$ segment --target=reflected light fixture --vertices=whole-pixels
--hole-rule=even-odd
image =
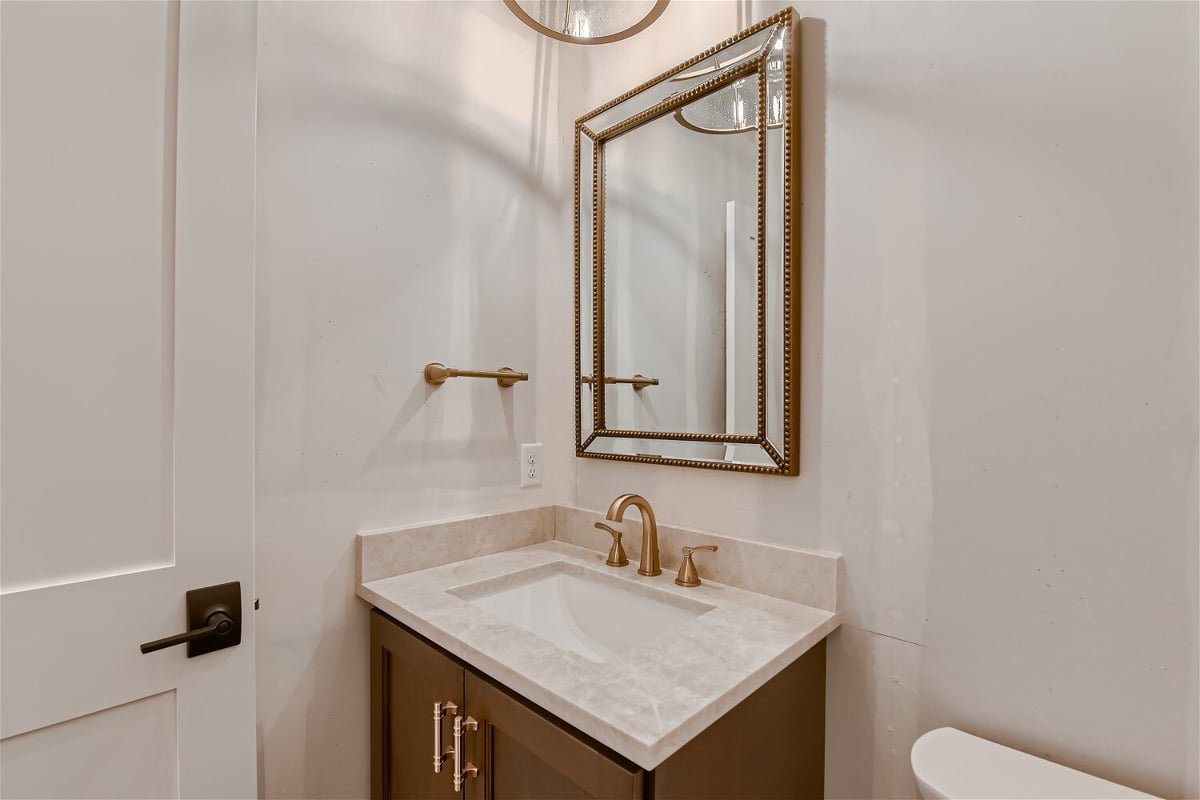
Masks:
[[[696,132],[712,134],[733,134],[757,129],[759,122],[759,72],[739,79],[688,104],[675,112],[674,117],[679,124]],[[782,31],[769,50],[765,62],[765,76],[767,84],[767,128],[780,128],[784,122],[784,41]],[[748,59],[758,57],[757,53],[751,53],[721,64],[714,55],[713,63],[678,76],[672,80],[682,80],[705,74],[715,75]]]
[[[618,41],[632,36],[649,26],[664,12],[669,0],[503,0],[509,9],[525,24],[544,35],[560,41],[578,44],[603,44]]]

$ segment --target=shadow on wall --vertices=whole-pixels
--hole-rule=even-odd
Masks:
[[[348,629],[342,624],[341,611],[348,588],[344,575],[339,572],[328,576],[322,592],[322,635],[312,660],[311,680],[312,688],[311,696],[304,705],[306,738],[304,766],[307,787],[321,787],[327,778],[329,764],[343,758],[369,760],[369,754],[356,752],[357,748],[335,737],[327,737],[313,732],[337,730],[336,720],[347,717],[343,698],[330,692],[322,691],[322,687],[363,685],[369,673],[369,664],[365,656],[369,651],[369,635],[364,636],[358,627]],[[356,548],[351,539],[344,555],[351,564],[351,574]],[[369,715],[369,692],[362,692],[362,714]],[[351,602],[355,612],[360,612],[360,602],[355,598]],[[369,774],[369,763],[360,763],[365,773]],[[369,624],[365,619],[362,627],[367,628]]]
[[[561,206],[565,191],[544,181],[552,52],[543,41],[536,42],[530,132],[517,119],[529,97],[507,107],[502,92],[481,103],[480,80],[460,57],[441,60],[442,70],[392,58],[406,49],[391,43],[392,54],[365,46],[357,31],[327,25],[317,14],[277,14],[265,50],[276,37],[307,53],[304,63],[265,62],[260,114],[276,147],[259,155],[278,180],[260,196],[260,259],[272,289],[259,295],[259,352],[271,354],[280,336],[303,338],[304,362],[273,371],[280,359],[260,357],[258,381],[278,401],[258,404],[263,456],[259,477],[262,490],[362,488],[363,479],[394,486],[396,472],[421,462],[430,488],[460,489],[509,484],[517,432],[534,428],[534,393],[523,386],[501,392],[489,381],[459,380],[429,392],[418,371],[429,360],[487,369],[534,356],[532,276],[537,241],[530,233],[540,216]],[[347,444],[329,420],[354,415],[356,439],[365,413],[382,436],[369,446],[357,441]],[[273,230],[279,211],[264,212],[266,204],[284,205],[288,231]],[[396,342],[394,351],[372,359],[384,342]],[[290,405],[288,415],[265,416],[281,405]],[[318,153],[335,139],[347,146]],[[470,52],[468,42],[459,39],[455,49]],[[273,69],[290,73],[273,81]],[[331,211],[349,216],[330,222]]]
[[[819,510],[822,500],[820,467],[824,424],[823,416],[826,283],[827,110],[827,23],[823,19],[805,16],[800,19],[800,117],[802,124],[799,156],[802,204],[796,212],[800,223],[799,366],[794,394],[798,401],[791,413],[799,415],[799,479],[790,479],[798,503]],[[779,485],[775,480],[763,480],[760,476],[718,475],[719,479],[739,479],[746,487],[737,493],[755,498],[748,507],[767,508],[777,504]],[[756,11],[747,3],[746,17],[752,22],[781,10],[785,4]]]
[[[826,731],[826,793],[830,798],[918,797],[917,788],[908,765],[907,751],[916,735],[915,724],[904,728],[903,721],[916,717],[885,706],[901,697],[915,709],[920,671],[904,662],[911,649],[848,624],[833,634],[829,644]],[[823,396],[827,390],[825,377],[826,241],[828,90],[828,23],[821,18],[803,17],[800,22],[801,68],[800,84],[803,127],[800,154],[803,204],[801,210],[801,306],[800,469],[803,491],[822,505],[849,502],[849,495],[822,484]],[[761,480],[749,484],[764,506],[775,502],[774,487]],[[847,617],[857,606],[853,582],[845,582],[842,601]],[[887,734],[881,738],[875,728],[883,720]],[[823,536],[847,534],[847,531],[823,531]],[[892,685],[887,690],[879,688],[882,681]],[[830,518],[822,511],[821,521]]]
[[[801,386],[796,395],[801,399],[801,419],[800,469],[802,474],[819,462],[820,436],[803,438],[803,430],[822,431],[821,416],[822,379],[819,368],[803,375],[804,364],[821,364],[824,341],[824,307],[826,259],[826,146],[827,26],[824,20],[806,17],[800,20],[801,72],[800,78],[802,135],[799,157],[802,201],[800,210],[801,316]]]
[[[557,122],[552,116],[553,48],[537,43],[500,3],[275,3],[259,7],[258,260],[256,414],[256,587],[263,597],[257,639],[260,797],[359,797],[368,794],[368,615],[354,595],[354,530],[436,517],[449,502],[465,509],[516,502],[515,446],[537,432],[532,384],[500,390],[494,381],[460,379],[436,390],[424,384],[421,368],[434,359],[459,367],[510,366],[532,372],[537,354],[536,297],[541,239],[555,236],[569,186],[550,186],[558,165],[546,163]]]

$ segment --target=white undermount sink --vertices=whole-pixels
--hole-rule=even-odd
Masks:
[[[566,562],[553,562],[522,571],[451,589],[449,593],[477,607],[595,662],[609,661],[624,651],[671,632],[692,619],[715,608],[711,604],[658,589],[640,582],[609,575]]]

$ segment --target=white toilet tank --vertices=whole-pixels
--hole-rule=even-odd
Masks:
[[[1001,798],[1009,800],[1115,800],[1121,798],[1154,798],[1152,796],[969,734],[953,728],[946,727],[924,733],[914,744],[911,753],[911,764],[922,796],[931,800],[979,800]]]

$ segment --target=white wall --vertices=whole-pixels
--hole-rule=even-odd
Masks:
[[[847,626],[830,642],[828,790],[834,797],[903,796],[916,792],[906,760],[917,733],[950,723],[1165,796],[1197,793],[1197,290],[1197,10],[1196,4],[978,3],[797,3],[803,16],[804,169],[801,476],[792,480],[584,460],[577,467],[576,502],[602,508],[620,491],[643,492],[666,522],[845,553]],[[563,51],[561,113],[569,119],[781,8],[781,3],[675,2],[649,30],[621,44]]]
[[[360,530],[568,499],[574,459],[563,443],[571,437],[571,351],[570,262],[570,176],[557,161],[553,47],[524,26],[499,3],[338,3],[260,3],[258,207],[257,591],[262,600],[257,641],[261,795],[272,797],[365,797],[369,790],[367,608],[353,597],[353,535]],[[529,370],[533,381],[502,391],[491,381],[454,380],[433,391],[421,380],[421,366],[436,359],[460,367]],[[545,488],[522,491],[517,486],[518,443],[547,441]]]
[[[570,121],[583,112],[779,8],[778,3],[673,2],[655,25],[627,42],[587,49],[553,44],[520,25],[499,2],[260,5],[258,529],[260,779],[267,797],[352,797],[367,793],[366,612],[352,596],[352,533],[423,519],[564,500],[601,507],[622,490],[646,493],[664,521],[846,554],[848,626],[830,642],[829,792],[856,797],[912,794],[906,750],[919,730],[952,723],[1164,795],[1200,792],[1196,759],[1197,115],[1197,6],[1187,4],[804,3],[804,283],[800,478],[782,479],[573,459],[571,451]],[[506,395],[487,382],[453,382],[432,393],[420,383],[419,367],[434,358],[471,367],[508,363],[535,376]],[[516,488],[515,445],[546,441],[547,488],[523,493]]]

